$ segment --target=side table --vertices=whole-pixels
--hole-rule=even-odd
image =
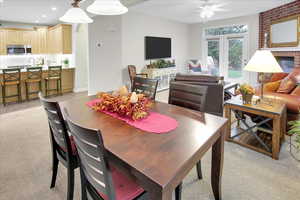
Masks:
[[[256,151],[270,156],[274,159],[278,160],[281,144],[284,139],[284,135],[286,132],[286,104],[272,100],[271,104],[257,103],[259,104],[243,104],[240,95],[225,102],[225,116],[229,121],[226,132],[226,140],[232,142],[236,143]],[[231,123],[232,115],[232,111],[237,117],[242,113],[247,113],[251,115],[256,116],[260,118],[260,122],[253,126],[249,125],[245,122],[247,120],[242,121],[247,128],[241,132],[232,131]],[[272,125],[271,130],[263,131],[270,133],[272,137],[271,148],[262,140],[254,129],[264,124],[267,125],[272,121]],[[249,138],[240,136],[246,134],[256,140],[259,145],[249,144]]]

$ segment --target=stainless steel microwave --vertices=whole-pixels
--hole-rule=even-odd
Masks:
[[[10,55],[23,55],[30,54],[32,53],[32,49],[31,45],[7,45],[7,54]]]

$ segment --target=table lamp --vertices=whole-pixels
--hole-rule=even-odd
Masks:
[[[282,69],[275,58],[271,52],[272,51],[266,50],[257,50],[243,70],[253,72],[258,72],[259,74],[259,80],[261,84],[261,100],[263,100],[263,93],[264,77],[264,73],[280,73],[284,71]]]

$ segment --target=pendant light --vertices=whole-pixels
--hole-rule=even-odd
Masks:
[[[93,21],[93,19],[92,19],[86,14],[84,10],[82,10],[79,6],[79,2],[82,0],[74,0],[74,3],[70,4],[72,5],[72,8],[71,8],[66,12],[64,16],[62,16],[59,20],[63,22],[70,23],[92,23]]]
[[[88,12],[98,15],[121,15],[126,13],[127,11],[128,13],[128,8],[125,7],[120,1],[121,0],[95,0],[93,4],[90,5],[87,9]]]

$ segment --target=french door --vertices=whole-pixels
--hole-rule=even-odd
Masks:
[[[249,77],[247,72],[243,71],[244,66],[247,64],[248,58],[248,45],[247,34],[232,34],[228,35],[224,35],[212,37],[207,37],[205,40],[204,57],[206,57],[205,62],[206,60],[206,65],[211,73],[215,75],[225,76],[224,77],[226,81],[235,82],[241,83],[249,81]]]

